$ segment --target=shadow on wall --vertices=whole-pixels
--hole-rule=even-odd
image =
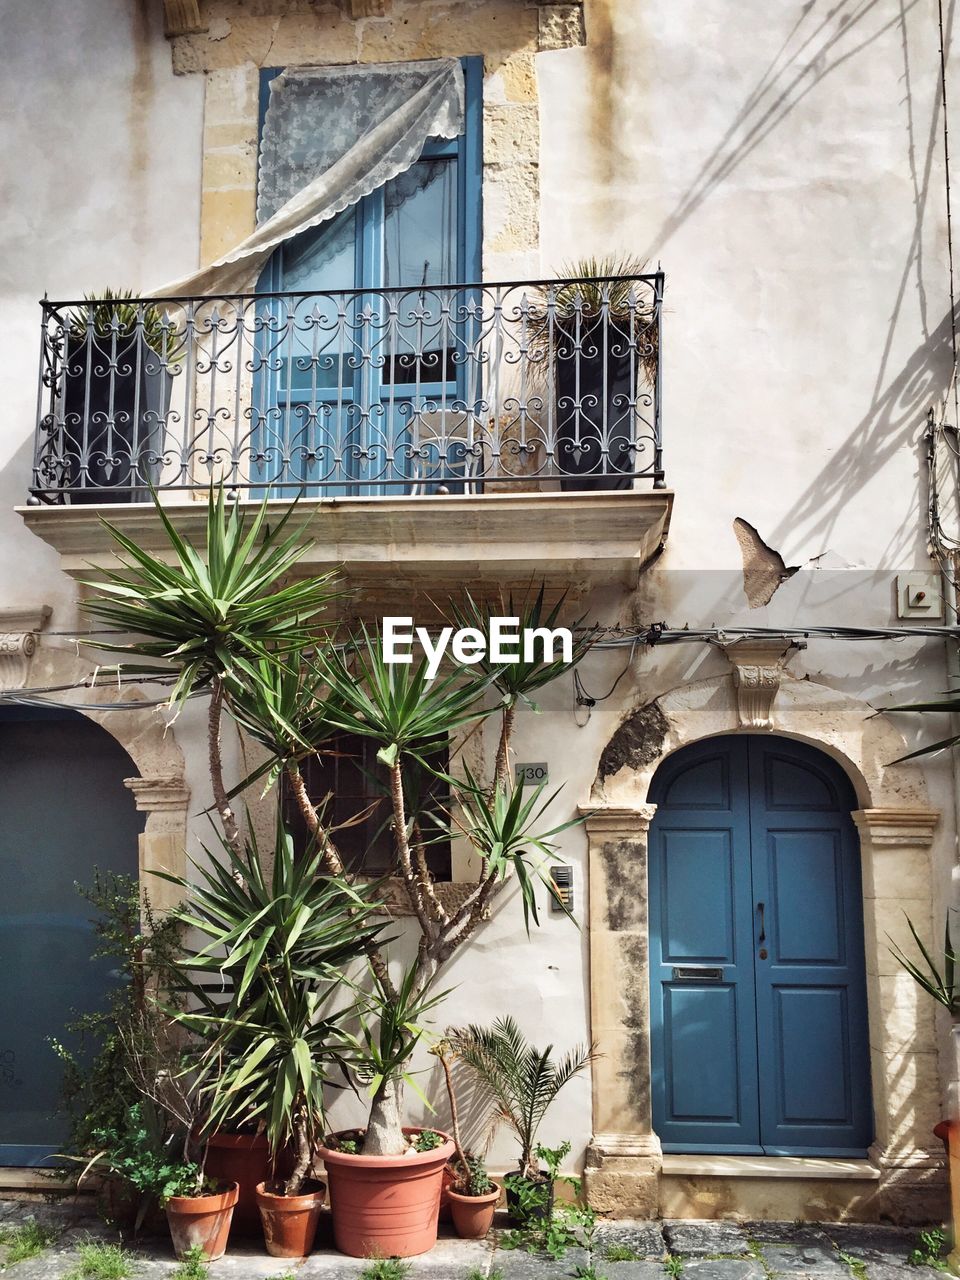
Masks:
[[[942,170],[936,161],[942,144],[935,15],[915,0],[897,0],[892,6],[877,0],[820,4],[818,0],[807,0],[790,31],[695,177],[655,235],[644,257],[656,257],[675,233],[820,84],[889,33],[899,30],[903,73],[890,89],[903,104],[908,163],[915,211],[899,281],[890,306],[887,332],[877,367],[869,407],[843,445],[768,535],[774,546],[800,524],[821,540],[811,553],[826,547],[846,501],[898,451],[917,447],[925,413],[946,391],[953,362],[950,314],[931,329],[924,276],[923,235],[932,180],[936,199],[941,199]],[[906,365],[891,378],[889,365],[898,327],[915,292],[921,339]],[[880,556],[891,558],[913,551],[924,537],[919,522],[910,521],[894,532]],[[917,133],[915,92],[922,85],[933,103],[923,137]],[[957,0],[944,5],[944,46],[949,54]],[[914,10],[914,44],[927,51],[922,66],[911,52],[909,18]],[[932,273],[943,273],[943,293],[947,292],[946,263],[933,265]]]

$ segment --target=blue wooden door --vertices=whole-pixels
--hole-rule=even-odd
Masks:
[[[828,757],[802,744],[774,737],[732,736],[709,739],[674,754],[658,771],[650,795],[658,807],[650,832],[649,875],[653,1125],[667,1151],[797,1155],[863,1155],[872,1139],[861,890],[857,839],[850,813],[857,803],[848,779]]]
[[[144,821],[123,781],[137,770],[113,736],[78,713],[9,708],[0,710],[0,1082],[0,1166],[37,1166],[62,1149],[68,1122],[61,1108],[61,1065],[49,1042],[53,1036],[79,1051],[64,1029],[76,1015],[102,1007],[115,978],[110,960],[92,958],[95,942],[91,907],[77,894],[76,883],[91,886],[94,869],[138,876],[138,836]]]

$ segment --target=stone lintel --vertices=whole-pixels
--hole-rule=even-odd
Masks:
[[[602,807],[580,806],[579,811],[584,817],[584,825],[588,835],[601,837],[608,834],[626,835],[635,838],[646,834],[657,808],[656,804],[644,804],[634,807]]]
[[[863,808],[853,812],[852,817],[863,839],[875,845],[900,846],[928,846],[932,844],[935,831],[940,819],[940,811],[927,808],[885,808]]]

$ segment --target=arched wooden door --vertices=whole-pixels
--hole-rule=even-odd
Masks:
[[[0,711],[0,1166],[37,1165],[62,1148],[68,1124],[61,1108],[61,1069],[49,1038],[66,1039],[65,1026],[76,1014],[102,1007],[114,978],[109,960],[91,958],[95,940],[89,904],[77,893],[76,884],[90,886],[95,869],[138,876],[138,838],[144,819],[123,781],[137,772],[126,752],[108,732],[77,712],[3,707]]]
[[[850,814],[857,804],[850,782],[831,758],[803,744],[776,737],[732,735],[709,739],[676,752],[657,771],[649,798],[658,805],[650,830],[649,889],[653,1122],[665,1151],[790,1155],[863,1156],[872,1139],[862,905],[858,839]]]

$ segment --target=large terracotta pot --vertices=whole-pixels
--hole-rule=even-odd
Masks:
[[[309,1189],[298,1195],[286,1196],[269,1191],[263,1182],[256,1187],[256,1198],[261,1219],[266,1249],[271,1256],[285,1258],[299,1258],[307,1256],[311,1252],[326,1191],[324,1183],[313,1182],[305,1184]]]
[[[495,1211],[501,1190],[494,1182],[494,1190],[482,1196],[469,1196],[460,1194],[451,1188],[448,1192],[453,1223],[458,1236],[464,1239],[482,1239],[487,1235],[492,1225]]]
[[[234,1211],[231,1231],[234,1236],[259,1234],[261,1222],[256,1193],[258,1184],[267,1181],[270,1176],[268,1143],[265,1134],[235,1134],[218,1131],[208,1139],[205,1171],[208,1176],[227,1184],[235,1182],[239,1185],[239,1198]]]
[[[446,1141],[435,1150],[404,1156],[374,1156],[350,1155],[325,1147],[318,1150],[327,1170],[335,1244],[340,1251],[354,1257],[408,1257],[428,1252],[436,1244],[439,1206],[444,1167],[455,1151],[454,1143],[445,1134]],[[405,1127],[405,1133],[413,1137],[422,1130]]]
[[[166,1204],[166,1211],[175,1253],[179,1259],[189,1250],[199,1245],[206,1260],[213,1261],[222,1257],[225,1252],[234,1207],[237,1203],[239,1188],[235,1182],[224,1193],[194,1197],[171,1197]]]

